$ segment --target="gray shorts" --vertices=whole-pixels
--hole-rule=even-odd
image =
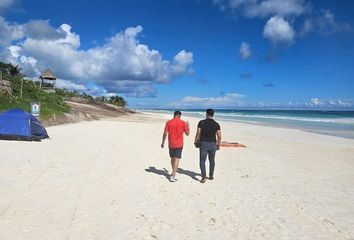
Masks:
[[[171,158],[178,158],[180,159],[182,155],[182,152],[183,148],[173,148],[169,147],[169,154]]]

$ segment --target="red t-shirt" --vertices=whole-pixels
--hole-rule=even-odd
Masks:
[[[183,134],[187,132],[189,129],[186,123],[182,120],[177,117],[173,118],[175,119],[170,120],[166,123],[165,130],[168,134],[169,147],[174,148],[182,148],[183,146]]]

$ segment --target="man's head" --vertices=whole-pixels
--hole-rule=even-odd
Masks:
[[[174,113],[174,117],[179,117],[180,118],[182,113],[179,111],[175,111]]]
[[[214,115],[214,110],[212,109],[207,109],[206,112],[206,116],[212,118]]]

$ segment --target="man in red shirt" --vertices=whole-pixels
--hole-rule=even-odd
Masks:
[[[181,112],[179,111],[175,111],[174,114],[174,118],[166,123],[162,139],[162,142],[161,147],[163,148],[167,136],[168,134],[169,150],[169,154],[171,159],[172,173],[170,177],[170,181],[173,182],[177,181],[176,177],[175,177],[178,167],[179,163],[179,159],[181,158],[183,147],[183,136],[184,132],[188,137],[189,133],[189,124],[188,122],[189,121],[185,122],[179,118],[181,118]]]

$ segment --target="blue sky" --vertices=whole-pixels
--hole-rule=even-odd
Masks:
[[[202,108],[206,107],[229,108],[354,108],[354,20],[353,14],[354,5],[351,1],[263,0],[181,0],[77,1],[0,0],[0,60],[21,66],[28,78],[36,79],[44,68],[51,68],[58,77],[58,86],[87,92],[94,95],[121,95],[127,98],[130,107],[176,108]]]

